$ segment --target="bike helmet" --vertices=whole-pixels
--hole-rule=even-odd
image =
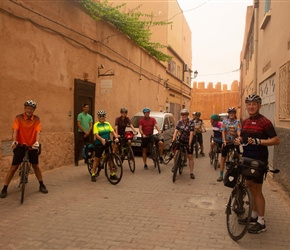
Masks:
[[[195,115],[199,117],[201,116],[201,113],[200,112],[196,112]]]
[[[187,114],[188,116],[189,112],[188,109],[182,109],[180,112],[180,114]]]
[[[120,111],[120,113],[128,113],[128,110],[125,108],[121,108]]]
[[[98,116],[102,116],[106,115],[106,111],[104,110],[99,110],[97,113]]]
[[[196,115],[196,112],[192,112],[192,115]]]
[[[227,110],[228,113],[233,112],[234,112],[236,113],[236,109],[233,107],[228,108],[228,112]]]
[[[215,121],[219,121],[220,119],[220,117],[218,115],[214,114],[213,113],[210,117],[211,119]]]
[[[36,109],[36,102],[35,102],[32,100],[27,100],[24,104],[24,106],[30,106],[35,109]]]
[[[150,112],[150,108],[146,107],[141,111],[144,113]]]
[[[261,104],[262,104],[262,100],[261,97],[255,94],[250,94],[250,95],[246,97],[245,102],[245,103],[254,102]]]

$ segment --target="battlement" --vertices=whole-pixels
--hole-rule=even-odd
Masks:
[[[239,82],[236,80],[234,80],[231,85],[230,89],[228,89],[228,85],[226,84],[222,84],[221,82],[217,82],[214,86],[213,82],[209,82],[205,88],[205,82],[193,82],[193,88],[192,86],[193,91],[201,91],[218,92],[233,92],[238,91],[239,87]]]

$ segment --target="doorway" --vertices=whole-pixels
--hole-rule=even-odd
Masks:
[[[95,103],[95,83],[81,80],[79,79],[75,79],[74,86],[74,125],[75,145],[75,149],[76,151],[78,127],[77,126],[77,118],[78,114],[82,112],[84,110],[82,109],[84,104],[88,104],[90,108],[89,110],[89,114],[92,115],[93,119],[93,125],[94,123]],[[93,131],[92,129],[90,136],[90,141],[93,142]],[[79,159],[82,159],[81,152],[80,153]]]

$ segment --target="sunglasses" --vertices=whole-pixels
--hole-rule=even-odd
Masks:
[[[181,116],[188,116],[188,114],[181,114]]]
[[[102,118],[106,117],[104,116],[106,115],[100,115],[97,117]]]

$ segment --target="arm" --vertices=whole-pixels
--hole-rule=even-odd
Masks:
[[[191,147],[194,135],[194,131],[190,131],[189,143],[189,147]]]
[[[11,144],[12,149],[15,149],[18,143],[16,139],[17,139],[18,130],[13,130],[12,133],[12,146]]]
[[[157,123],[156,122],[155,127],[160,135],[161,131]]]
[[[80,121],[77,121],[77,126],[82,132],[86,133],[82,126],[81,125]]]
[[[134,134],[137,134],[137,132],[133,126],[134,125],[130,124],[130,128],[132,129]]]
[[[172,139],[172,141],[173,143],[176,139],[178,132],[177,128],[176,130],[175,128],[174,133]]]

